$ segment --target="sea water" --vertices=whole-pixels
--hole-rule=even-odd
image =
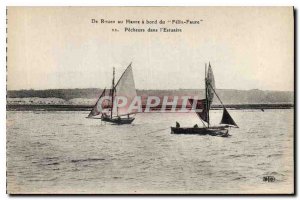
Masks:
[[[196,124],[202,126],[201,122],[194,113],[150,113],[138,114],[132,125],[114,125],[102,122],[98,119],[87,119],[88,112],[62,111],[7,111],[7,193],[66,193],[70,194],[81,193],[93,194],[98,193],[201,193],[292,193],[294,181],[294,145],[293,109],[279,110],[228,110],[240,128],[230,130],[231,137],[226,138],[209,136],[170,134],[170,127],[175,125],[176,120],[182,126],[192,126]],[[217,124],[221,120],[222,110],[212,110],[210,116],[213,124]],[[265,177],[272,177],[271,181]]]

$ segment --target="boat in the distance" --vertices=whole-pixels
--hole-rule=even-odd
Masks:
[[[238,128],[238,126],[230,115],[223,103],[217,94],[215,90],[215,82],[213,72],[209,62],[208,69],[207,71],[205,65],[205,99],[198,100],[196,99],[189,99],[190,105],[195,105],[196,113],[203,125],[203,127],[199,127],[196,125],[193,127],[180,127],[180,125],[177,121],[175,127],[171,127],[171,134],[191,134],[206,135],[226,137],[230,136],[228,128],[233,127]],[[214,95],[218,98],[223,108],[223,115],[219,126],[210,126],[210,114],[209,112],[213,101]]]
[[[115,70],[113,67],[113,73],[112,86],[110,90],[104,89],[101,94],[93,108],[89,114],[87,118],[94,118],[100,114],[101,118],[95,118],[97,119],[101,119],[102,121],[120,125],[123,124],[130,124],[135,120],[134,116],[137,112],[128,112],[128,106],[133,99],[137,96],[133,75],[132,66],[132,62],[123,73],[117,83],[115,85]],[[127,98],[127,105],[123,106],[120,108],[115,104],[119,101],[118,97],[123,97]],[[109,98],[105,98],[105,100],[101,101],[99,100],[104,96]]]

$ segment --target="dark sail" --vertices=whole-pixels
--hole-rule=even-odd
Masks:
[[[105,94],[106,89],[104,89],[102,93],[98,99],[96,103],[90,113],[89,112],[88,118],[92,118],[91,117],[99,115],[99,114],[102,112],[98,110],[98,105],[99,101]]]
[[[210,105],[208,106],[210,107],[213,101],[214,95],[214,91],[213,91],[215,88],[215,81],[214,76],[210,63],[209,64],[207,74],[206,81],[207,87],[206,85],[207,89],[207,100],[208,100]]]
[[[238,127],[238,126],[232,118],[225,107],[224,106],[223,112],[223,116],[221,121],[220,124],[225,124],[232,125]]]
[[[193,105],[194,101],[198,101],[196,103],[196,109],[200,109],[203,111],[199,112],[196,112],[196,113],[200,119],[201,119],[206,122],[208,122],[208,116],[207,118],[208,114],[207,116],[208,111],[206,102],[208,101],[206,99],[198,100],[192,99],[188,99],[190,104]]]

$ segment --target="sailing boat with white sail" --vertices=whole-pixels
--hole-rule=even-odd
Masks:
[[[213,73],[210,62],[206,73],[206,66],[205,69],[205,99],[198,100],[194,99],[189,99],[190,105],[197,105],[194,107],[198,110],[202,110],[200,112],[196,112],[197,115],[202,122],[204,127],[200,127],[196,126],[192,127],[181,127],[177,121],[176,127],[171,127],[171,134],[190,134],[209,135],[227,137],[229,136],[228,129],[229,127],[233,127],[238,128],[237,124],[235,122],[228,112],[226,108],[221,100],[217,94],[215,90],[215,82]],[[222,126],[211,126],[210,123],[210,113],[209,113],[213,99],[215,95],[216,95],[223,107],[223,115],[220,124]]]
[[[123,73],[117,83],[115,85],[115,70],[113,67],[113,72],[112,87],[108,92],[105,88],[103,91],[90,113],[89,112],[88,118],[93,118],[96,116],[101,115],[101,120],[107,122],[118,124],[130,124],[136,119],[132,116],[138,113],[133,109],[129,114],[128,109],[130,104],[137,95],[134,81],[132,67],[132,62]],[[123,99],[120,98],[126,98],[126,104],[121,107],[118,106],[119,101]]]

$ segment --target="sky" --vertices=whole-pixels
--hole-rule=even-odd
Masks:
[[[248,90],[252,89],[294,91],[294,68],[293,7],[126,7],[8,7],[7,80],[7,90],[32,89],[87,88],[102,88],[111,86],[112,68],[116,68],[116,77],[119,78],[128,65],[132,62],[135,84],[137,89],[193,89],[204,88],[205,64],[209,62],[213,69],[216,81],[216,88]],[[187,20],[202,20],[199,25],[161,24],[148,25],[91,23],[91,19],[120,20]],[[180,28],[183,32],[124,32],[124,27],[133,28]],[[117,28],[120,32],[112,32],[112,28]]]

